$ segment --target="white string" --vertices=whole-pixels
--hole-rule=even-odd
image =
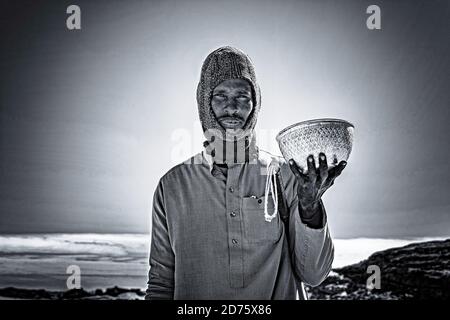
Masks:
[[[264,217],[267,222],[271,222],[271,221],[276,215],[278,211],[278,199],[276,179],[276,166],[271,164],[274,162],[271,162],[267,167],[267,173],[265,191]],[[273,214],[269,215],[267,206],[268,202],[269,188],[272,193],[272,198],[274,205],[274,210]]]

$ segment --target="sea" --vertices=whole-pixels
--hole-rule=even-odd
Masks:
[[[148,261],[150,242],[150,234],[23,234],[21,235],[0,235],[0,288],[10,287],[34,289],[42,289],[58,291],[68,289],[68,282],[74,284],[72,280],[68,281],[70,276],[79,273],[80,284],[85,290],[103,289],[115,286],[126,288],[136,288],[145,289],[149,267]],[[356,238],[352,239],[334,239],[335,251],[335,257],[333,267],[337,268],[356,263],[369,257],[372,253],[390,248],[403,246],[411,243],[444,239],[439,238],[380,239],[371,238]]]

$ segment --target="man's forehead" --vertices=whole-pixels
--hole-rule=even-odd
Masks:
[[[214,91],[221,91],[232,90],[245,93],[251,91],[251,86],[249,82],[243,79],[231,79],[233,80],[228,80],[224,81],[217,85],[214,89]]]
[[[248,90],[241,88],[231,88],[231,90],[232,90],[238,93],[247,93],[251,92],[251,88],[248,88]],[[213,91],[216,93],[228,92],[230,89],[222,88],[218,88]]]

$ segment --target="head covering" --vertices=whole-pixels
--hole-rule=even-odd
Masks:
[[[204,133],[207,130],[217,130],[221,133],[224,140],[230,141],[243,139],[246,136],[252,138],[254,134],[254,130],[261,103],[261,96],[254,69],[251,59],[245,53],[238,49],[230,46],[224,46],[215,50],[208,55],[205,60],[202,67],[199,83],[197,89],[197,99],[199,116]],[[246,79],[250,84],[252,89],[253,105],[253,109],[242,131],[236,134],[232,135],[222,127],[217,120],[211,107],[211,99],[214,88],[222,82],[231,79]],[[206,136],[207,140],[210,137]]]
[[[250,57],[240,50],[230,46],[224,46],[215,50],[208,55],[205,60],[202,67],[199,83],[197,89],[197,96],[198,110],[203,131],[207,140],[203,143],[206,149],[204,154],[208,162],[225,163],[230,163],[230,157],[234,163],[251,162],[256,161],[259,157],[259,150],[256,144],[256,137],[254,130],[261,104],[261,98],[260,89],[256,79],[254,68]],[[250,84],[252,89],[253,109],[242,130],[235,134],[231,134],[223,128],[217,120],[211,106],[211,99],[214,88],[222,82],[230,79],[246,79]],[[275,180],[276,171],[280,169],[276,162],[272,161],[267,167],[267,173],[265,193],[264,216],[265,220],[270,222],[275,217],[278,212],[278,194]],[[269,191],[272,191],[272,199],[274,203],[274,212],[269,215],[267,203],[269,198]],[[204,133],[209,130],[214,130],[221,133],[221,136],[214,135],[211,139],[211,133]],[[236,152],[236,149],[245,150],[245,153],[240,152]]]

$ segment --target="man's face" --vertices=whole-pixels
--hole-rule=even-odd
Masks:
[[[212,95],[211,106],[217,120],[224,129],[242,129],[253,109],[252,91],[250,83],[243,79],[230,79],[222,82],[214,88]]]

